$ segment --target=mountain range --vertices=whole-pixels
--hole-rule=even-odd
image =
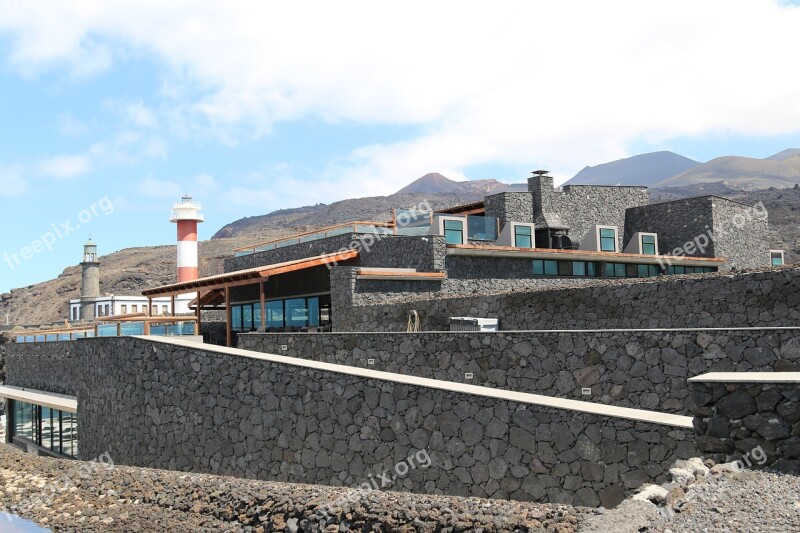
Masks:
[[[642,185],[657,189],[684,187],[702,184],[706,184],[714,188],[746,191],[764,189],[771,187],[782,188],[790,187],[800,182],[800,149],[791,148],[766,158],[760,159],[737,156],[729,156],[719,157],[705,163],[701,163],[672,152],[664,151],[639,155],[591,167],[585,167],[564,185],[586,184],[601,185]]]

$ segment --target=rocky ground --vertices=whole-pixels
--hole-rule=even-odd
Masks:
[[[373,491],[349,502],[341,496],[350,493],[349,489],[266,482],[136,468],[47,459],[31,456],[5,445],[0,446],[0,509],[57,531],[288,531],[378,531],[421,532],[448,531],[503,532],[526,531],[568,533],[575,532],[582,510],[563,505],[539,504]]]
[[[800,531],[800,475],[760,470],[742,470],[734,463],[715,465],[706,462],[706,468],[674,468],[673,481],[660,487],[652,485],[644,487],[640,493],[625,501],[615,509],[607,511],[600,509],[584,515],[579,528],[582,533],[599,533],[603,532],[628,533],[642,532],[665,533],[698,532],[710,533],[737,532],[767,532],[784,533]]]
[[[8,512],[57,531],[229,531],[344,532],[348,531],[449,532],[546,532],[561,533],[785,532],[800,531],[800,476],[769,471],[739,470],[734,463],[718,465],[696,459],[680,462],[671,470],[672,481],[661,486],[649,485],[613,510],[580,508],[554,504],[543,504],[373,491],[347,501],[350,489],[259,481],[109,465],[101,461],[92,463],[46,459],[32,456],[0,444],[0,512]]]

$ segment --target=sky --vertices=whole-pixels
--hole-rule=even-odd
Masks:
[[[765,157],[800,144],[800,79],[797,52],[800,48],[800,7],[797,2],[773,0],[673,1],[368,1],[218,2],[171,0],[41,2],[33,0],[0,0],[0,292],[46,280],[80,261],[82,243],[92,235],[103,255],[127,247],[174,243],[175,227],[167,222],[171,205],[187,192],[203,204],[206,221],[199,229],[204,240],[230,221],[279,209],[393,192],[430,171],[458,180],[492,178],[508,183],[524,181],[533,169],[547,168],[562,183],[584,167],[657,150],[670,150],[703,162],[724,155]]]

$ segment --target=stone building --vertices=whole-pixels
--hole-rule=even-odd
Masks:
[[[234,347],[237,333],[252,331],[349,331],[354,325],[348,318],[356,306],[385,304],[579,285],[603,279],[641,278],[665,275],[704,273],[770,264],[766,210],[713,196],[649,205],[646,187],[588,186],[553,187],[553,179],[540,171],[528,181],[528,192],[502,193],[486,197],[484,201],[433,212],[425,203],[396,211],[391,222],[355,222],[242,248],[225,261],[225,274],[143,291],[149,299],[193,292],[203,309],[224,309],[228,312],[226,343]]]

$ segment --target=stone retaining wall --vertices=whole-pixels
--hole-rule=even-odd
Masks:
[[[430,378],[643,409],[690,415],[692,406],[686,379],[710,371],[751,371],[800,370],[800,332],[799,328],[789,330],[623,331],[459,333],[348,333],[244,334],[238,336],[238,346],[244,349]],[[591,388],[591,395],[583,395],[581,388]],[[473,380],[465,380],[465,373],[473,373]]]
[[[664,481],[668,467],[677,459],[695,455],[690,429],[598,415],[309,368],[260,359],[257,353],[189,346],[125,337],[13,346],[8,361],[10,384],[77,394],[81,458],[91,458],[106,452],[119,464],[294,482],[356,487],[385,471],[391,473],[397,464],[424,449],[431,459],[429,468],[413,468],[396,480],[392,490],[579,504],[613,506],[642,483]]]
[[[403,301],[392,299],[379,305],[349,306],[345,298],[334,312],[336,331],[404,331],[408,312],[415,309],[421,317],[422,329],[426,331],[443,331],[449,329],[449,316],[464,316],[498,318],[502,330],[629,328],[742,327],[800,326],[800,268],[787,266],[736,273],[719,273],[622,280],[603,280],[579,286],[521,292]]]
[[[691,386],[694,405],[696,440],[699,451],[720,461],[739,460],[745,467],[772,465],[780,469],[800,470],[800,383],[711,383],[693,382]]]

